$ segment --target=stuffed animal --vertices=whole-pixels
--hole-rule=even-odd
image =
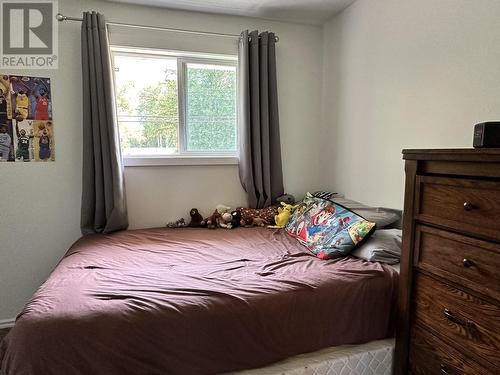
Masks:
[[[275,219],[276,225],[270,226],[267,227],[269,228],[283,228],[287,225],[293,211],[297,206],[298,205],[293,205],[287,204],[282,202],[281,205],[283,206],[278,208],[278,215],[275,216]]]
[[[221,220],[219,226],[223,228],[229,229],[233,229],[239,227],[241,224],[241,212],[237,210],[235,210],[230,213],[226,213],[222,214]]]
[[[250,218],[242,219],[240,221],[240,225],[246,227],[244,228],[249,228],[257,226],[260,227],[262,227],[270,223],[265,220],[265,219],[258,217],[252,217],[254,218]]]
[[[231,211],[231,207],[227,206],[223,204],[219,204],[216,206],[216,210],[222,215],[225,213],[230,213]]]
[[[219,226],[222,228],[228,229],[232,229],[232,214],[228,212],[226,212],[221,215],[221,218],[219,222]]]
[[[276,201],[280,203],[294,204],[295,202],[295,198],[293,195],[289,194],[285,194],[281,196],[277,198],[276,197]]]
[[[174,222],[170,222],[166,224],[166,227],[171,228],[179,228],[186,227],[186,223],[184,219],[185,218],[181,218]]]
[[[213,214],[209,217],[207,218],[206,223],[208,229],[215,229],[219,227],[219,225],[221,218],[221,214],[217,211],[219,210],[215,210]]]
[[[252,226],[256,226],[263,227],[267,224],[269,223],[264,220],[264,219],[259,217],[255,217],[252,222]]]
[[[193,208],[190,210],[190,214],[191,220],[189,224],[189,227],[200,227],[205,226],[206,223],[205,222],[202,216],[199,212],[197,208]]]
[[[252,227],[253,219],[252,217],[242,217],[240,220],[240,226],[245,228]],[[240,213],[241,215],[241,212]]]
[[[274,205],[262,209],[246,208],[241,207],[236,210],[241,212],[242,219],[246,222],[241,226],[252,226],[252,222],[253,218],[257,217],[261,218],[268,224],[274,224],[274,218],[278,213],[278,206]]]
[[[241,218],[241,212],[237,210],[235,210],[231,212],[231,224],[232,228],[235,228],[240,226]]]

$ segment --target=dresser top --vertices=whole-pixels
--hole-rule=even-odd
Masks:
[[[454,161],[490,162],[500,162],[500,148],[486,148],[478,149],[470,148],[456,149],[451,148],[447,149],[405,149],[402,151],[404,160],[431,160]]]

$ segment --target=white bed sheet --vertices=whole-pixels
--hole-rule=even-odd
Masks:
[[[392,375],[392,370],[394,347],[394,339],[379,340],[360,345],[346,345],[328,348],[311,353],[304,354],[292,357],[269,366],[261,368],[228,373],[225,375]]]

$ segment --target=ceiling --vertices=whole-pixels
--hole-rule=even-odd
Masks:
[[[318,25],[323,23],[355,1],[356,0],[108,0],[115,2],[155,6],[182,10],[255,17],[269,19]]]

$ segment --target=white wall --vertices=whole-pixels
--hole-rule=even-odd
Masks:
[[[80,56],[78,51],[79,37],[73,33],[61,32],[59,37],[60,65],[59,70],[1,70],[1,73],[14,74],[39,75],[51,78],[56,149],[56,163],[0,163],[0,324],[5,320],[14,318],[34,291],[45,279],[58,260],[79,235],[79,216],[81,192],[81,156],[82,152],[81,137],[81,88]]]
[[[43,281],[72,242],[79,237],[79,225],[81,186],[81,107],[80,24],[67,22],[59,25],[60,54],[59,69],[55,71],[24,72],[52,77],[54,118],[57,159],[55,163],[34,164],[5,163],[0,166],[0,289],[0,320],[13,318],[36,289]],[[313,166],[321,153],[317,146],[321,139],[321,127],[322,31],[320,27],[268,21],[249,18],[182,12],[96,1],[59,0],[59,8],[62,13],[72,16],[79,16],[83,10],[99,10],[112,21],[195,29],[237,34],[244,29],[272,30],[280,36],[277,52],[285,191],[301,196],[306,190],[321,187],[321,176]],[[186,215],[191,207],[198,207],[207,215],[218,202],[235,206],[246,202],[239,182],[237,166],[172,166],[168,167],[127,167],[125,175],[131,228],[162,226],[166,221]],[[24,73],[19,70],[6,73]]]
[[[376,205],[402,207],[404,174],[400,151],[404,148],[472,147],[472,126],[477,122],[500,119],[500,24],[498,20],[500,1],[494,0],[359,0],[324,26],[324,83],[323,90],[325,131],[329,136],[329,147],[325,146],[326,160],[333,165],[323,168],[331,173],[329,180],[333,188],[357,200]]]

